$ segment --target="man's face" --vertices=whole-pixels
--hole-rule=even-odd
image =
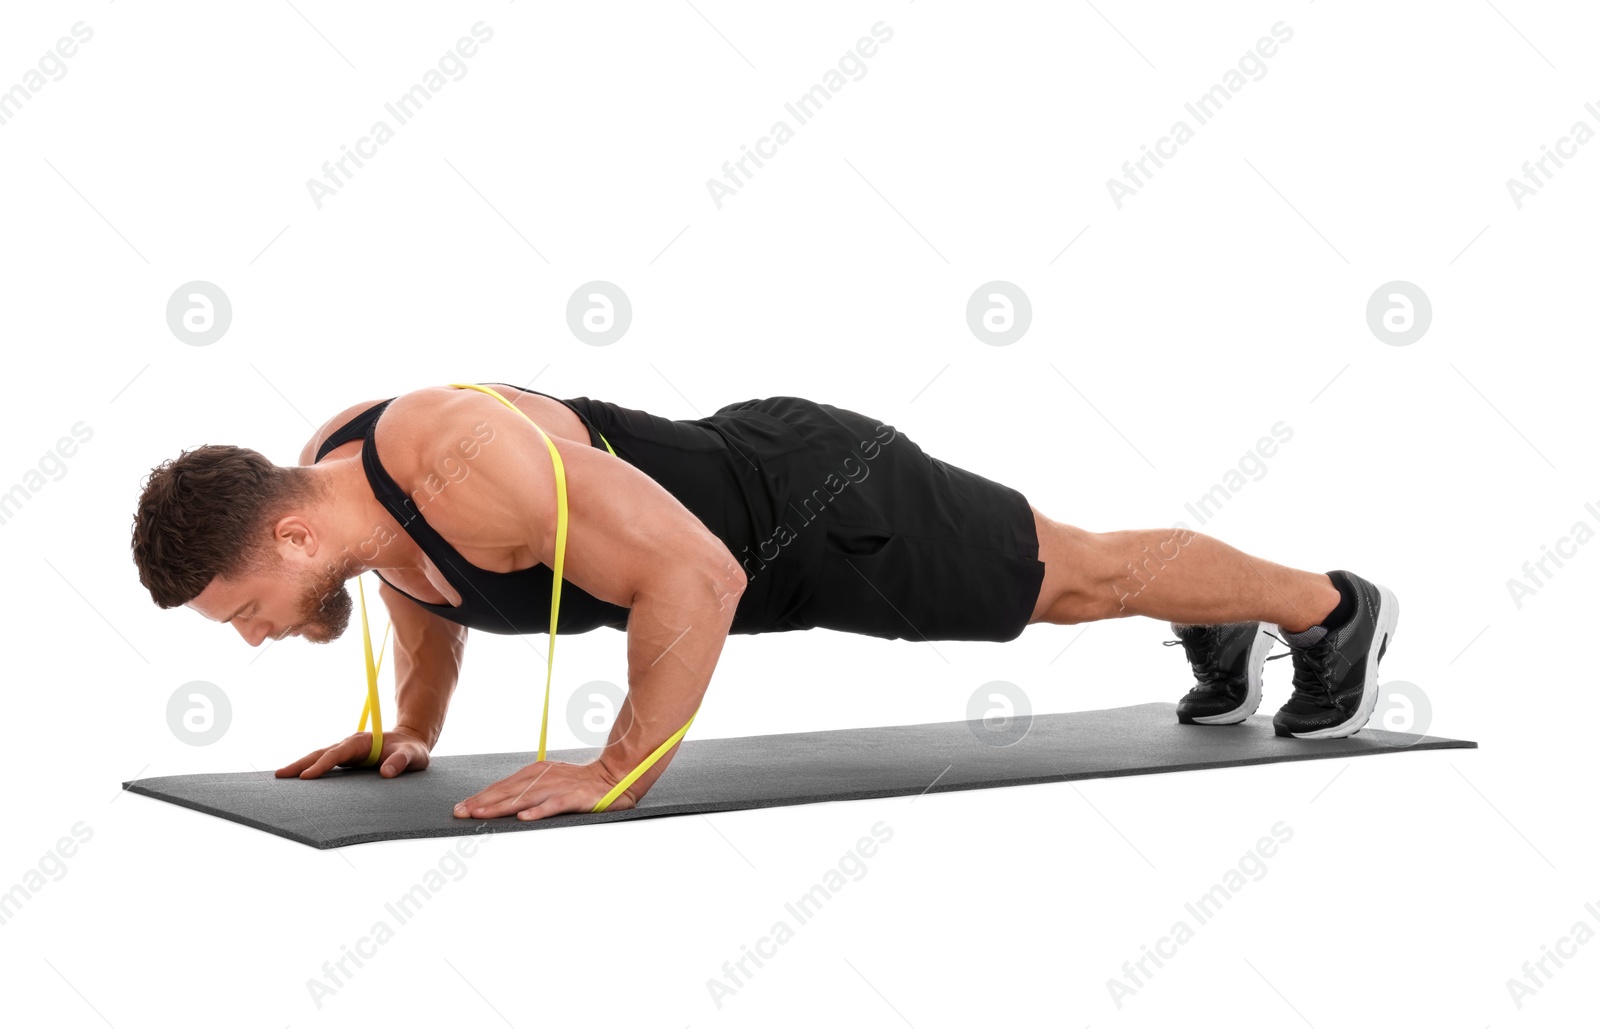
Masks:
[[[258,646],[265,640],[295,635],[317,643],[325,643],[340,637],[347,628],[353,605],[342,568],[312,560],[286,560],[279,552],[270,551],[260,566],[231,580],[217,577],[188,606],[214,620],[231,623],[251,646]]]

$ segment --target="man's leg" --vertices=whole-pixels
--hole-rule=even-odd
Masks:
[[[1169,622],[1207,625],[1251,621],[1269,622],[1292,634],[1320,623],[1340,602],[1340,593],[1326,574],[1297,570],[1244,553],[1212,537],[1182,529],[1131,530],[1093,533],[1051,519],[1033,508],[1046,575],[1030,623],[1072,624],[1139,614]]]
[[[1094,534],[1050,519],[1033,508],[1045,574],[1031,622],[1070,624],[1137,614],[1170,621],[1196,673],[1196,685],[1177,707],[1180,722],[1225,725],[1242,721],[1254,711],[1261,694],[1261,673],[1273,625],[1282,631],[1294,661],[1293,694],[1272,720],[1276,734],[1306,739],[1340,738],[1361,730],[1373,711],[1379,691],[1377,668],[1396,627],[1398,603],[1390,590],[1340,569],[1328,575],[1296,570],[1243,553],[1215,539],[1184,529],[1136,530]]]

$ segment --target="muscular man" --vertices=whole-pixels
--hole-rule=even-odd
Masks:
[[[1273,719],[1277,734],[1313,740],[1346,736],[1362,728],[1376,705],[1377,668],[1399,613],[1392,592],[1348,572],[1311,573],[1251,557],[1213,538],[1180,528],[1095,533],[1052,520],[1016,490],[926,455],[905,433],[850,410],[785,395],[731,404],[702,419],[672,420],[585,396],[568,400],[492,383],[515,409],[478,390],[439,386],[352,406],[323,425],[290,468],[234,446],[200,446],[152,470],[134,520],[132,547],[141,580],[161,608],[184,605],[234,628],[253,646],[290,635],[327,643],[346,630],[352,606],[345,580],[375,570],[395,629],[398,723],[381,737],[380,775],[425,769],[442,729],[470,628],[506,634],[548,631],[557,521],[555,447],[565,471],[569,517],[557,631],[576,634],[602,626],[626,630],[629,692],[604,749],[592,764],[538,761],[456,805],[457,817],[538,817],[589,809],[698,710],[727,635],[826,628],[893,639],[1010,641],[1031,623],[1072,624],[1139,614],[1169,622],[1192,666],[1195,684],[1178,704],[1179,721],[1197,725],[1235,724],[1260,703],[1262,666],[1277,629],[1293,657],[1293,694]],[[309,779],[368,758],[373,738],[363,731],[276,771]],[[610,806],[631,807],[669,766],[674,746]]]

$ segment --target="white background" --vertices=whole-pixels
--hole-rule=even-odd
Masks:
[[[1593,597],[1600,547],[1584,547],[1518,608],[1506,583],[1600,504],[1591,455],[1596,144],[1585,147],[1518,209],[1505,184],[1600,101],[1594,12],[1572,2],[1228,4],[810,4],[779,12],[714,0],[593,5],[110,4],[9,4],[0,36],[0,89],[17,82],[80,19],[95,35],[0,131],[6,389],[0,491],[23,478],[79,420],[94,436],[1,530],[7,642],[0,889],[10,888],[79,821],[93,836],[0,932],[0,1000],[8,1024],[105,1025],[893,1025],[1569,1025],[1596,1003],[1600,945],[1586,944],[1518,1009],[1505,983],[1600,907],[1592,824]],[[1017,487],[1052,517],[1096,530],[1171,525],[1280,419],[1295,436],[1204,529],[1259,556],[1310,569],[1350,568],[1395,590],[1404,612],[1382,673],[1427,695],[1434,731],[1481,747],[735,813],[500,836],[320,1009],[306,986],[451,848],[452,840],[397,841],[325,852],[119,790],[132,777],[273,768],[351,731],[362,700],[359,638],[251,650],[230,630],[149,603],[128,556],[128,526],[142,476],[184,446],[237,442],[292,464],[311,426],[359,400],[460,380],[513,382],[689,419],[751,396],[804,395],[889,420],[934,455]],[[981,683],[1013,681],[1041,713],[1178,699],[1188,671],[1162,624],[1136,619],[1078,627],[1033,626],[1012,644],[890,642],[823,631],[730,639],[693,738],[959,719]],[[543,642],[475,635],[439,754],[529,749],[536,737]],[[846,888],[719,1009],[706,987],[880,819],[894,836]],[[306,187],[481,19],[494,39],[319,210]],[[720,210],[706,187],[881,19],[894,38]],[[1294,836],[1235,898],[1119,1009],[1107,986],[1280,820]],[[1120,210],[1107,186],[1280,21],[1294,38]],[[593,278],[627,290],[635,321],[616,345],[586,346],[566,327],[566,298]],[[1417,283],[1433,302],[1433,324],[1417,344],[1389,346],[1367,328],[1367,297],[1391,279]],[[185,346],[165,324],[167,297],[196,278],[227,291],[234,323],[212,346]],[[1017,344],[987,346],[965,324],[967,297],[996,278],[1027,291],[1034,322]],[[191,679],[217,683],[233,704],[225,738],[196,748],[168,729],[167,698]],[[562,641],[554,705],[591,679],[625,681],[623,635],[601,631]],[[1271,664],[1264,715],[1287,696],[1288,661]],[[558,717],[550,746],[574,745]]]

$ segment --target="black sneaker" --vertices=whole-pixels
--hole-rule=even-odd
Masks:
[[[1392,591],[1347,572],[1341,572],[1356,589],[1356,609],[1344,626],[1328,633],[1318,642],[1304,647],[1290,645],[1294,668],[1292,697],[1273,717],[1275,734],[1304,739],[1344,738],[1358,732],[1370,718],[1379,697],[1378,666],[1394,633],[1398,617],[1398,602]]]
[[[1262,694],[1262,670],[1266,656],[1273,646],[1272,625],[1254,621],[1210,626],[1171,624],[1177,639],[1164,641],[1164,645],[1182,644],[1195,676],[1195,685],[1179,702],[1177,708],[1178,720],[1184,724],[1226,725],[1242,722],[1258,708]]]

